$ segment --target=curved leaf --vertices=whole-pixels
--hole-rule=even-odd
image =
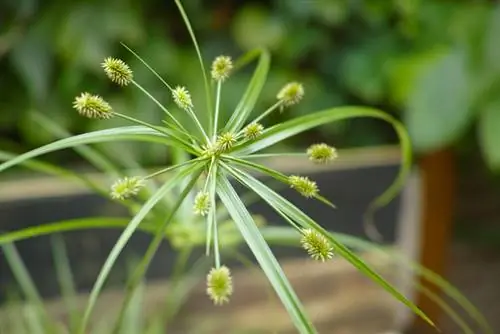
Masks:
[[[317,332],[307,315],[302,304],[295,293],[281,267],[279,263],[274,256],[268,245],[260,233],[247,209],[229,182],[226,178],[219,178],[217,193],[240,231],[244,239],[253,253],[270,282],[278,295],[296,327],[300,333],[315,333]]]
[[[94,306],[108,276],[118,257],[139,225],[147,215],[164,196],[169,191],[187,176],[195,171],[200,167],[200,163],[198,162],[180,171],[156,191],[144,204],[139,211],[130,222],[122,233],[109,254],[95,282],[89,297],[88,303],[84,313],[82,321],[80,325],[78,333],[84,334],[89,319]]]
[[[353,118],[364,117],[377,118],[385,121],[391,124],[397,133],[401,147],[402,157],[402,164],[398,176],[388,188],[370,204],[366,215],[367,223],[371,223],[371,219],[373,212],[387,204],[397,195],[404,185],[404,182],[410,171],[412,160],[412,154],[411,143],[407,132],[402,123],[397,120],[393,117],[379,110],[367,107],[348,106],[332,108],[310,114],[305,116],[299,117],[267,129],[257,140],[244,143],[235,147],[233,151],[239,155],[247,155],[261,150],[283,140],[318,126],[324,125],[333,122]]]
[[[249,53],[248,56],[242,58],[242,61],[245,62],[254,57],[254,53],[259,53],[259,61],[252,77],[243,96],[232,114],[224,129],[225,131],[234,132],[238,131],[245,122],[253,109],[261,92],[266,80],[270,65],[270,56],[268,51],[264,49],[258,49]]]
[[[434,323],[412,302],[403,295],[348,248],[333,237],[311,218],[290,202],[247,173],[232,168],[228,168],[232,175],[236,177],[238,181],[253,191],[257,193],[274,209],[280,214],[284,214],[293,221],[305,228],[311,228],[326,236],[334,247],[336,253],[342,256],[361,272],[367,276],[386,290],[395,298],[405,305],[429,324],[435,327]]]
[[[438,274],[429,269],[424,267],[417,262],[414,262],[395,250],[385,246],[381,246],[375,243],[352,236],[340,233],[330,232],[333,237],[347,246],[363,251],[376,251],[386,255],[399,264],[406,267],[425,279],[438,287],[448,296],[465,310],[469,316],[479,324],[485,333],[493,334],[494,332],[488,322],[478,309],[455,287]],[[280,227],[275,226],[271,227],[264,227],[261,231],[266,240],[271,244],[278,245],[296,247],[300,245],[300,234],[294,229],[287,227]],[[442,303],[438,303],[440,307],[443,307]],[[450,314],[453,319],[455,317]]]
[[[21,155],[0,165],[0,172],[23,162],[29,159],[48,153],[76,146],[81,145],[113,141],[129,140],[162,143],[170,143],[170,139],[168,137],[153,130],[142,126],[128,126],[91,132],[59,140],[28,152]]]

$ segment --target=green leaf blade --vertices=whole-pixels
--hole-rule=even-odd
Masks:
[[[130,239],[135,231],[146,216],[163,197],[185,177],[200,167],[201,163],[196,163],[183,169],[174,176],[167,182],[151,197],[144,204],[139,211],[130,222],[126,228],[122,233],[109,254],[95,282],[89,297],[88,303],[84,313],[82,322],[79,329],[78,333],[84,334],[89,319],[94,306],[107,278],[119,255]]]
[[[227,179],[222,177],[218,181],[218,194],[241,233],[260,265],[290,315],[293,322],[300,333],[316,333],[316,330],[306,314],[302,305],[269,247],[263,238],[246,208]]]
[[[272,207],[277,211],[283,213],[295,222],[306,228],[310,228],[315,230],[327,237],[334,247],[336,253],[343,257],[361,272],[378,284],[429,324],[435,327],[434,323],[413,303],[404,296],[388,282],[372,269],[361,259],[348,248],[334,238],[316,222],[287,200],[250,175],[244,172],[232,169],[231,171],[234,176],[247,187],[258,194]]]
[[[225,131],[232,132],[237,132],[242,127],[252,111],[259,97],[266,80],[270,65],[270,55],[268,51],[264,49],[258,49],[259,55],[259,60],[257,66],[245,92],[226,125]],[[251,51],[251,55],[258,51]]]
[[[162,143],[170,143],[169,138],[151,129],[140,126],[130,126],[96,131],[74,136],[56,141],[18,156],[16,158],[0,164],[0,172],[23,162],[29,159],[45,154],[56,151],[81,145],[106,142],[112,141],[131,140],[151,142]]]
[[[326,109],[304,116],[296,118],[272,127],[266,130],[257,140],[234,147],[233,152],[239,156],[248,155],[266,148],[295,135],[319,126],[332,122],[355,118],[366,117],[379,119],[387,122],[392,125],[398,136],[402,154],[402,163],[398,175],[391,185],[379,196],[370,204],[367,214],[367,221],[370,219],[373,212],[387,204],[395,197],[402,188],[406,179],[410,172],[412,160],[412,149],[410,139],[406,130],[402,123],[397,120],[393,117],[379,110],[367,107],[349,106]]]

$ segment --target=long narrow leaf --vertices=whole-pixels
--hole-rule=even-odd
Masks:
[[[97,193],[103,195],[108,193],[107,189],[106,189],[99,184],[84,175],[46,162],[40,161],[34,159],[25,160],[19,164],[31,170],[38,172],[66,179],[80,182],[84,185],[93,190]],[[14,159],[20,155],[9,152],[4,151],[0,151],[0,161],[8,161]]]
[[[179,183],[182,179],[196,170],[200,165],[199,163],[195,163],[183,169],[174,176],[167,182],[144,204],[136,215],[130,222],[126,229],[122,233],[112,249],[105,262],[95,282],[89,297],[89,300],[83,316],[82,322],[80,325],[78,333],[84,334],[89,319],[94,306],[108,276],[118,257],[139,225],[147,215],[164,196],[169,191]]]
[[[44,307],[43,301],[36,287],[30,274],[16,248],[14,245],[9,243],[2,245],[2,248],[8,263],[22,291],[28,302],[27,308],[29,308],[32,325],[38,328],[44,328],[50,324],[49,317]]]
[[[312,113],[312,114],[296,118],[270,128],[263,133],[257,140],[250,142],[244,143],[234,148],[233,152],[241,156],[247,155],[261,150],[290,137],[311,129],[315,127],[327,124],[331,122],[361,117],[367,117],[381,119],[391,124],[395,130],[398,136],[402,154],[402,164],[398,176],[388,188],[369,205],[366,215],[366,222],[371,230],[375,231],[374,227],[371,223],[373,212],[387,204],[396,196],[403,186],[411,168],[412,154],[410,138],[403,124],[391,116],[383,112],[372,108],[364,107],[346,106],[348,107],[338,107]]]
[[[223,177],[218,179],[218,195],[230,214],[241,233],[244,239],[256,258],[265,274],[275,290],[289,314],[293,322],[300,333],[315,333],[317,332],[307,315],[302,304],[298,298],[275,257],[256,226],[250,214],[227,179]]]
[[[279,181],[289,185],[288,178],[285,174],[257,163],[241,159],[228,156],[227,158],[233,162],[242,166],[251,168],[258,171]],[[337,207],[327,199],[319,194],[315,194],[313,197],[318,200],[331,207],[332,209]]]
[[[270,65],[270,56],[268,51],[264,49],[258,49],[259,54],[259,61],[252,77],[245,92],[233,113],[225,128],[225,131],[234,132],[239,130],[248,118],[254,107],[265,83]],[[250,51],[253,53],[256,51]]]
[[[244,185],[261,196],[268,204],[276,210],[282,212],[294,221],[306,228],[311,228],[326,236],[334,247],[336,252],[343,257],[359,270],[390,293],[398,300],[404,304],[429,324],[435,327],[434,323],[412,302],[404,296],[388,282],[372,269],[360,258],[349,249],[329,234],[317,223],[290,202],[247,173],[230,168],[231,173]]]
[[[73,332],[75,330],[78,322],[79,313],[76,304],[76,297],[77,293],[66,248],[65,242],[61,235],[57,234],[52,236],[51,240],[54,263],[59,284],[62,298],[66,307],[66,309],[69,315],[70,323],[70,327]]]
[[[137,288],[137,286],[143,278],[161,243],[165,236],[165,230],[174,218],[181,205],[196,183],[200,174],[202,173],[201,167],[198,172],[195,172],[190,181],[178,198],[178,199],[168,214],[163,223],[159,225],[154,233],[154,237],[147,249],[145,254],[137,266],[132,276],[127,284],[125,297],[122,304],[127,305],[134,292]],[[118,334],[125,315],[125,308],[122,308],[117,324],[113,333]]]
[[[169,138],[151,129],[140,126],[128,126],[91,132],[63,139],[46,145],[23,154],[9,161],[0,164],[0,172],[27,160],[41,155],[60,150],[81,145],[113,141],[122,141],[126,140],[152,142],[167,144],[171,142]]]
[[[119,168],[116,166],[108,159],[104,155],[88,146],[82,146],[84,145],[74,147],[75,152],[76,152],[87,160],[93,165],[100,170],[108,173],[116,177],[120,176]],[[35,113],[31,116],[35,121],[47,131],[60,139],[70,137],[72,134],[48,117],[41,113]]]

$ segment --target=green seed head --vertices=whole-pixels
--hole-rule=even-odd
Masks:
[[[233,291],[232,276],[231,278],[230,270],[226,266],[222,266],[218,268],[212,268],[207,276],[207,293],[210,298],[214,303],[216,305],[221,305],[225,303],[229,302],[229,297],[232,295]]]
[[[231,58],[227,56],[218,56],[213,62],[212,64],[211,75],[214,80],[219,81],[225,81],[229,76],[230,75],[233,68],[233,64]]]
[[[196,196],[194,200],[193,211],[196,215],[199,215],[204,216],[208,214],[210,209],[210,203],[209,194],[208,192],[200,191]]]
[[[97,95],[93,95],[86,92],[76,97],[73,103],[73,107],[77,110],[80,115],[90,118],[99,119],[108,119],[113,116],[112,112],[112,108],[107,102]]]
[[[114,82],[121,86],[125,86],[129,84],[133,79],[133,73],[129,66],[123,61],[119,59],[108,57],[104,61],[101,65],[109,79]]]
[[[324,143],[314,144],[310,146],[307,150],[307,154],[309,158],[313,163],[320,164],[325,164],[332,161],[338,157],[336,149]]]
[[[291,106],[300,102],[304,95],[304,90],[303,85],[297,82],[292,82],[287,84],[281,89],[277,95],[278,100],[282,101],[284,107]]]
[[[326,237],[316,231],[312,229],[302,229],[301,245],[314,260],[315,260],[324,262],[332,258],[334,254],[333,252],[333,248],[331,244]]]
[[[229,150],[233,147],[236,142],[236,137],[233,133],[227,132],[218,136],[216,143],[216,148],[217,152],[221,153],[225,152]]]
[[[137,177],[125,177],[122,179],[118,179],[111,187],[111,195],[110,193],[112,199],[123,200],[134,196],[138,194],[140,190],[144,187],[144,179]]]
[[[180,109],[187,110],[193,106],[190,94],[186,88],[185,87],[177,86],[172,92],[172,94],[174,101]]]
[[[264,129],[264,127],[259,123],[251,123],[244,128],[243,132],[246,139],[253,140],[260,136],[262,133]]]
[[[291,187],[292,188],[296,190],[302,195],[305,197],[310,198],[315,196],[318,192],[318,188],[315,182],[306,177],[291,175],[288,180]]]

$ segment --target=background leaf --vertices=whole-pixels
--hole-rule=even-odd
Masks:
[[[479,142],[481,146],[482,152],[487,163],[492,170],[500,170],[500,99],[491,103],[484,108],[479,115],[478,130]]]
[[[450,144],[459,138],[470,124],[474,111],[470,104],[469,88],[466,66],[466,60],[464,54],[458,50],[452,50],[444,54],[431,64],[427,68],[417,80],[414,91],[409,98],[404,117],[415,151],[428,151],[438,149]]]

